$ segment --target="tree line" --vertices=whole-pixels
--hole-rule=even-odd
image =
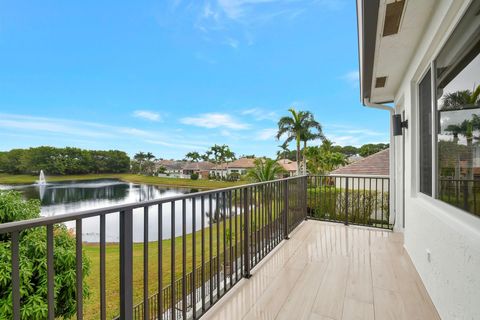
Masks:
[[[86,150],[72,147],[60,148],[44,146],[25,149],[14,149],[4,152],[0,152],[0,172],[15,174],[37,174],[42,170],[49,174],[56,175],[99,173],[120,173],[129,172],[130,168],[130,158],[125,152],[117,150],[110,150],[106,151],[98,150]]]
[[[365,144],[360,147],[357,147],[349,145],[345,146],[333,145],[329,146],[329,149],[333,152],[339,153],[347,158],[353,156],[358,155],[362,157],[366,157],[388,148],[390,144],[386,143],[378,143],[376,144]],[[277,153],[277,158],[283,158],[295,161],[296,157],[296,150],[290,150],[287,145],[281,144],[283,145],[279,145],[280,150]]]

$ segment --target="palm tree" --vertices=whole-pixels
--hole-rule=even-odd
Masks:
[[[287,134],[288,136],[284,143],[289,143],[295,139],[296,145],[296,152],[297,170],[297,174],[300,174],[300,164],[301,158],[300,153],[302,137],[305,138],[309,137],[311,133],[313,136],[312,130],[316,130],[318,132],[316,134],[323,136],[321,124],[315,120],[313,114],[308,111],[299,111],[297,112],[293,107],[288,110],[292,115],[283,117],[279,120],[278,125],[277,139],[280,139],[283,135]]]
[[[316,133],[311,132],[313,131],[307,130],[301,134],[301,139],[304,143],[303,150],[303,170],[304,170],[303,174],[306,174],[306,169],[307,171],[306,164],[306,160],[307,142],[315,140],[320,139],[323,141],[327,139],[325,137],[323,134],[320,124],[318,123],[319,128],[321,129],[318,130],[318,127],[314,126],[317,128],[318,132]]]
[[[134,160],[138,162],[139,166],[139,171],[142,172],[142,165],[145,160],[146,160],[147,154],[143,152],[139,152],[134,155]]]
[[[260,182],[274,180],[280,175],[284,173],[285,171],[277,162],[271,159],[259,159],[261,158],[255,160],[255,167],[251,169],[247,172],[247,177],[256,182]]]
[[[291,151],[290,150],[288,147],[288,143],[284,143],[278,146],[281,150],[277,151],[277,160],[281,159],[282,157],[285,160],[287,158],[287,154]]]
[[[465,136],[467,144],[467,151],[469,154],[467,158],[467,180],[473,180],[473,153],[472,151],[473,139],[479,139],[473,135],[475,130],[480,130],[480,117],[474,113],[471,120],[465,120],[460,124],[449,125],[445,130],[453,135],[453,140],[457,145],[459,140],[458,136],[461,135]],[[479,108],[480,106],[480,85],[471,91],[469,90],[462,90],[445,94],[442,106],[441,111],[450,111]],[[459,179],[460,173],[460,154],[457,154],[457,157],[455,169],[455,179]],[[473,186],[468,183],[468,193],[471,194]]]
[[[151,160],[155,159],[155,157],[151,152],[147,152],[149,153],[146,153],[145,157],[147,161],[153,161]]]
[[[442,111],[457,110],[467,109],[480,106],[480,84],[472,91],[468,90],[462,90],[446,94],[443,99]]]
[[[185,159],[189,160],[193,162],[197,162],[202,158],[198,152],[194,151],[193,152],[189,152],[185,155]]]

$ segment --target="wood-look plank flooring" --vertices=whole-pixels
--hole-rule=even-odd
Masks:
[[[380,320],[399,319],[439,319],[437,312],[428,295],[422,282],[403,247],[403,235],[399,233],[310,220],[303,223],[296,229],[289,240],[285,241],[251,271],[253,276],[249,279],[243,279],[202,318],[214,320],[235,319],[293,319],[324,320],[375,319]]]

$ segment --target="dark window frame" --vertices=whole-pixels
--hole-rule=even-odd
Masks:
[[[439,139],[441,124],[440,110],[438,110],[439,100],[437,96],[437,91],[439,86],[444,85],[457,77],[469,64],[472,61],[480,56],[480,37],[476,34],[472,35],[470,41],[472,42],[470,46],[460,46],[458,50],[456,59],[449,70],[438,70],[437,63],[442,54],[455,47],[455,40],[451,40],[459,29],[459,25],[476,27],[469,18],[466,18],[471,7],[466,10],[464,15],[459,21],[459,23],[446,40],[436,55],[431,59],[431,63],[425,68],[415,85],[417,92],[415,93],[416,99],[416,113],[418,117],[417,129],[418,131],[418,136],[416,140],[417,146],[417,161],[416,166],[418,174],[418,180],[416,186],[417,193],[421,194],[428,198],[445,205],[455,208],[460,212],[480,218],[480,214],[476,211],[472,212],[468,207],[464,208],[458,205],[450,203],[441,197],[441,188],[439,185],[441,178],[439,155]],[[421,87],[427,76],[430,76],[430,91],[431,95],[430,106],[430,130],[427,137],[423,136],[422,123],[426,123],[424,118],[422,122],[422,102],[422,91]],[[423,178],[431,181],[429,186],[430,190],[425,190],[422,178],[422,159],[425,154],[425,148],[422,148],[422,138],[427,142],[429,136],[431,139],[430,147],[426,148],[430,151],[430,180],[427,175]],[[424,100],[423,105],[429,105]],[[436,73],[441,73],[439,78]],[[453,42],[453,48],[450,42]],[[473,183],[475,188],[476,182]]]

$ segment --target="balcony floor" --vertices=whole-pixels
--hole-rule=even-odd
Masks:
[[[252,272],[253,276],[240,282],[202,318],[207,319],[307,319],[313,320],[368,319],[440,319],[408,255],[403,248],[403,235],[400,233],[315,221],[310,220],[303,223],[296,229],[289,240],[284,242],[264,259]]]

